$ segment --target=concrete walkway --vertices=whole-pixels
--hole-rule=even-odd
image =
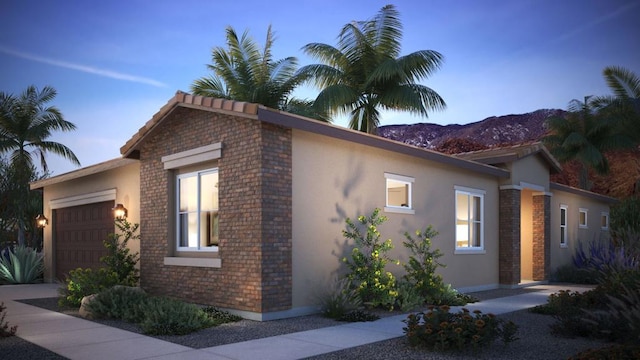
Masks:
[[[403,320],[407,315],[390,316],[373,322],[352,323],[254,340],[200,349],[195,349],[71,316],[20,303],[12,300],[57,297],[57,284],[39,284],[37,285],[8,285],[0,286],[0,301],[5,303],[7,315],[5,320],[11,325],[18,325],[17,336],[70,359],[180,359],[298,359],[403,336]],[[549,294],[566,289],[585,291],[589,287],[548,285],[529,286],[540,291],[483,301],[465,306],[469,310],[479,309],[484,313],[502,314],[528,308],[545,303]],[[451,311],[456,312],[457,308],[453,307]]]

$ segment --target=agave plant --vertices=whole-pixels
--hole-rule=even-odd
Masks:
[[[39,282],[44,269],[43,254],[39,253],[34,249],[21,245],[19,245],[12,248],[4,249],[0,255],[0,279],[12,284],[23,284]]]

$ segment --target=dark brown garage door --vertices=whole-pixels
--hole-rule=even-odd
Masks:
[[[79,267],[86,268],[97,268],[101,266],[99,259],[106,254],[103,241],[109,234],[114,232],[114,220],[112,210],[114,206],[114,201],[103,202],[58,209],[53,211],[54,225],[53,223],[56,276],[59,280],[64,280],[69,271]]]

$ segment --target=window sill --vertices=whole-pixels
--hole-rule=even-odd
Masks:
[[[579,229],[588,229],[588,226],[584,225],[579,225]]]
[[[454,254],[459,255],[469,255],[482,254],[486,254],[486,250],[482,249],[455,249]]]
[[[396,207],[384,207],[384,212],[391,213],[411,214],[415,214],[415,209]]]
[[[568,248],[568,245],[566,244],[562,244],[561,243],[560,248],[564,248],[564,249]]]
[[[217,268],[221,268],[221,259],[217,258],[197,258],[175,257],[164,257],[164,265],[173,266],[185,266],[194,267]]]

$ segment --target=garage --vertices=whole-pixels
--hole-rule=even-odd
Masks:
[[[53,210],[53,229],[55,255],[54,259],[55,267],[55,277],[60,280],[64,280],[69,271],[78,268],[97,268],[101,266],[100,258],[107,254],[102,242],[115,230],[113,212],[114,201],[105,201],[57,209]]]

